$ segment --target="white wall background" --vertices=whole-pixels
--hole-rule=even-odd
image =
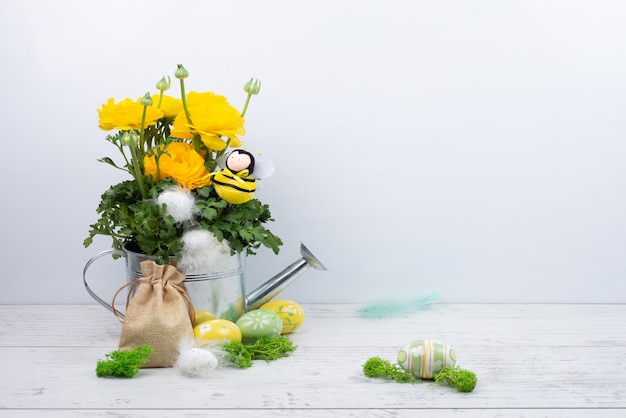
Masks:
[[[309,271],[282,294],[300,302],[369,302],[381,296],[411,298],[438,290],[442,302],[626,302],[626,24],[626,3],[621,1],[530,0],[526,1],[407,1],[325,0],[309,1],[68,1],[3,0],[0,4],[0,108],[3,122],[1,175],[2,287],[0,303],[92,303],[82,285],[82,269],[87,259],[110,244],[103,236],[88,250],[82,246],[102,191],[124,178],[122,173],[95,161],[104,155],[118,157],[97,126],[97,110],[107,98],[139,97],[182,62],[191,73],[187,89],[223,93],[239,108],[244,102],[243,84],[252,76],[262,79],[263,88],[248,110],[246,143],[262,150],[278,167],[257,197],[270,204],[276,221],[271,228],[286,241],[280,256],[265,250],[247,264],[249,289],[298,258],[298,244],[302,241],[329,267],[327,272]],[[92,273],[105,300],[123,283],[123,262],[106,261]]]

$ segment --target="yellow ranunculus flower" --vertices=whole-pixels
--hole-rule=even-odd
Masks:
[[[165,117],[170,118],[175,118],[179,113],[183,112],[183,108],[182,101],[179,99],[171,96],[163,95],[160,108],[158,106],[159,102],[160,94],[155,94],[152,96],[153,102],[153,106],[159,108],[163,113]]]
[[[212,150],[219,151],[226,148],[226,142],[219,137],[223,136],[230,139],[230,146],[237,147],[243,145],[237,135],[245,135],[244,120],[239,111],[230,105],[225,97],[211,92],[200,93],[191,91],[187,96],[187,104],[190,118],[194,126],[189,125],[184,111],[178,115],[174,121],[172,129],[172,137],[191,139],[194,133],[198,133],[206,146]]]
[[[133,101],[130,99],[125,99],[116,104],[113,98],[109,98],[106,104],[103,104],[101,109],[98,109],[99,119],[99,127],[103,130],[110,130],[114,129],[123,130],[140,130],[144,106],[137,101]],[[146,112],[144,124],[144,128],[148,126],[155,125],[158,120],[163,117],[163,112],[155,107],[149,105]]]
[[[180,185],[190,190],[206,186],[212,183],[209,171],[204,166],[204,158],[194,150],[192,145],[182,142],[169,143],[165,151],[166,153],[160,156],[159,161],[160,178],[171,178]],[[144,169],[146,175],[150,174],[156,178],[156,164],[155,157],[150,157],[146,156],[144,159]]]

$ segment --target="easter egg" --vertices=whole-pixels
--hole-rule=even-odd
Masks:
[[[287,334],[293,332],[302,326],[305,317],[303,308],[296,302],[288,300],[274,300],[261,305],[260,309],[270,310],[278,314],[282,321],[283,325],[282,334]]]
[[[197,310],[196,309],[195,314],[194,326],[198,325],[203,322],[214,319],[216,319],[215,315],[212,313],[206,310]]]
[[[245,343],[250,343],[267,336],[272,337],[280,336],[282,330],[283,324],[281,319],[278,314],[269,310],[259,309],[246,312],[235,322],[241,331],[242,337],[242,341]]]
[[[398,362],[403,369],[417,378],[426,379],[431,379],[435,377],[437,373],[447,366],[453,367],[456,362],[456,356],[454,350],[446,344],[441,342],[424,339],[425,340],[417,340],[409,343],[399,350],[397,358]]]
[[[225,319],[230,321],[235,322],[243,312],[243,307],[239,310],[236,308],[234,304],[229,304],[219,315],[220,320],[221,319]]]
[[[195,326],[193,331],[196,338],[206,341],[218,341],[227,340],[235,342],[241,342],[242,338],[242,333],[234,322],[222,319],[214,319],[205,321]]]

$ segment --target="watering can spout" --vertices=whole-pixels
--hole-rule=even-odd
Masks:
[[[326,270],[323,264],[301,243],[300,248],[301,258],[264,283],[246,296],[246,305],[248,310],[256,309],[272,299],[307,270],[311,267],[318,270]]]

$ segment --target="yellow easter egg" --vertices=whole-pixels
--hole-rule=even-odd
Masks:
[[[216,316],[212,313],[206,310],[197,310],[196,309],[195,314],[194,326],[201,324],[201,323],[209,320],[216,319]]]
[[[216,341],[227,340],[235,342],[241,342],[242,336],[241,332],[237,325],[231,321],[223,319],[212,319],[201,323],[194,327],[194,336],[199,339],[207,341]]]
[[[305,317],[303,308],[296,302],[288,300],[274,300],[261,305],[260,309],[270,310],[278,314],[283,323],[282,334],[287,334],[293,332],[302,326]]]

